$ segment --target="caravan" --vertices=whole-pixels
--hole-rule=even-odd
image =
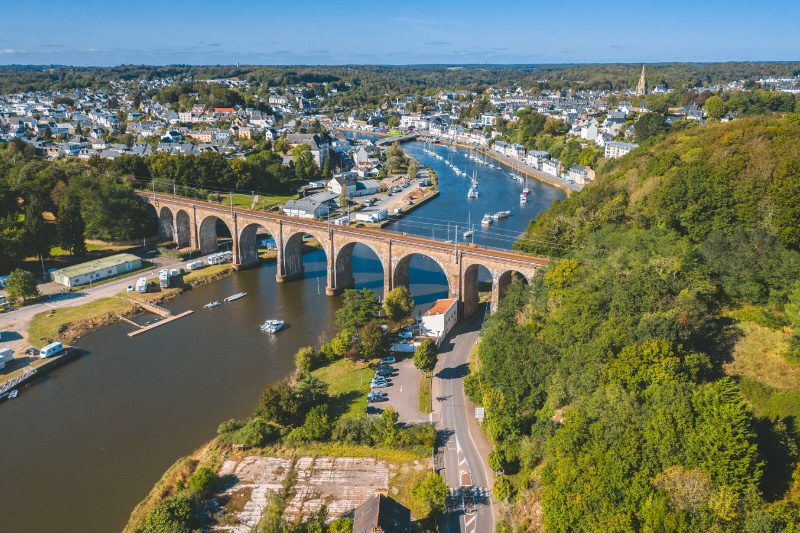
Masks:
[[[63,350],[63,346],[61,342],[54,342],[47,345],[42,348],[39,354],[41,358],[46,358],[50,357],[59,353]]]

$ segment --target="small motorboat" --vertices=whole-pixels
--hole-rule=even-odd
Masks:
[[[491,215],[487,214],[485,214],[481,222],[482,225],[487,226],[493,223],[493,219]]]
[[[17,397],[18,395],[18,391],[19,390],[15,389],[8,394],[7,398],[9,399],[13,399]]]
[[[520,194],[520,202],[521,204],[525,204],[527,200],[527,196],[524,194]]]
[[[224,299],[225,302],[231,302],[239,299],[243,297],[248,293],[244,292],[241,292],[232,295],[225,298]]]
[[[474,234],[474,231],[472,230],[468,230],[462,233],[464,239],[468,239],[470,237]]]
[[[501,210],[503,211],[498,211],[495,215],[497,219],[507,218],[510,214],[510,211],[506,210]]]
[[[473,187],[471,187],[468,192],[468,199],[473,199],[478,198],[479,194],[477,190]]]
[[[261,332],[272,333],[276,333],[285,327],[285,323],[283,320],[275,319],[268,319],[260,326]]]
[[[204,305],[204,308],[209,309],[214,308],[221,305],[219,301],[213,301]]]

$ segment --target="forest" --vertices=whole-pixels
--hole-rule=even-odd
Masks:
[[[515,531],[539,525],[551,530],[656,531],[795,531],[800,521],[800,431],[800,361],[796,331],[800,307],[800,120],[792,113],[709,124],[653,136],[628,156],[602,165],[595,182],[541,214],[517,243],[517,248],[554,257],[554,265],[526,286],[518,282],[485,325],[477,357],[465,386],[468,396],[486,408],[485,430],[496,448],[488,460],[501,473],[494,494],[509,502],[500,531]]]

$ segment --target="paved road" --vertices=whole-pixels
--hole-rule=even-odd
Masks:
[[[483,313],[479,313],[468,321],[458,324],[442,345],[438,363],[434,373],[433,391],[434,417],[440,437],[440,448],[445,469],[445,478],[450,488],[455,489],[461,486],[463,480],[470,478],[473,486],[484,496],[477,499],[477,513],[466,517],[460,508],[449,514],[444,528],[445,532],[493,532],[495,523],[491,491],[493,477],[487,463],[489,446],[474,418],[473,408],[465,398],[463,391],[463,379],[468,373],[469,355],[477,340]]]
[[[0,314],[0,330],[3,334],[2,346],[11,346],[15,352],[23,350],[29,346],[25,336],[32,318],[37,313],[51,309],[81,305],[98,299],[115,295],[123,291],[138,278],[144,275],[151,276],[161,268],[172,268],[182,263],[171,258],[161,256],[155,257],[146,256],[146,260],[156,263],[152,270],[140,271],[128,276],[104,283],[82,287],[75,292],[63,295],[53,294],[49,298],[38,303],[20,307],[8,312]]]

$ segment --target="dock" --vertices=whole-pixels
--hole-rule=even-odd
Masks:
[[[129,338],[150,330],[165,324],[176,320],[186,316],[193,313],[192,309],[184,312],[177,315],[170,315],[162,320],[152,323],[139,329],[129,333],[128,334]]]
[[[173,315],[172,312],[165,308],[150,302],[145,302],[131,297],[130,301],[135,304],[154,314],[160,316],[163,320],[158,321],[145,326],[136,325],[140,328],[132,332],[128,333],[129,338],[145,332],[193,313],[191,309],[177,315]],[[132,321],[128,321],[134,324]]]

